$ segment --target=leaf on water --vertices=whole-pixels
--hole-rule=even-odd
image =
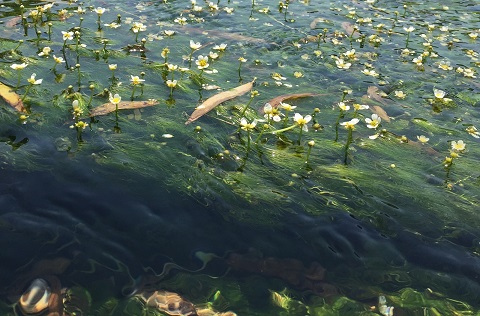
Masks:
[[[133,109],[137,109],[151,106],[159,104],[160,103],[156,100],[150,100],[146,101],[123,101],[118,104],[118,110]],[[90,117],[97,116],[105,115],[115,111],[116,110],[116,106],[112,103],[106,103],[92,109],[90,113]]]
[[[348,22],[343,22],[341,25],[342,27],[345,31],[348,36],[358,37],[359,35],[358,31],[356,29],[355,31],[354,25]]]
[[[26,112],[26,110],[24,106],[20,96],[12,90],[12,88],[2,83],[0,83],[0,94],[3,99],[11,106],[16,110],[19,112]]]
[[[16,25],[21,23],[22,19],[22,17],[21,16],[17,16],[12,18],[5,23],[5,26],[8,28],[14,28]]]
[[[379,106],[375,105],[371,107],[372,111],[380,117],[383,121],[390,122],[390,118],[384,109]]]
[[[277,108],[280,104],[281,103],[286,100],[301,98],[307,97],[318,96],[324,95],[325,94],[307,93],[297,93],[295,94],[291,94],[281,95],[274,98],[267,102],[268,103],[273,107],[271,108]],[[263,113],[263,107],[259,110]]]
[[[385,105],[387,104],[386,99],[385,101],[384,96],[388,96],[386,94],[377,87],[375,86],[369,86],[367,90],[367,94],[369,98],[373,99]]]
[[[234,98],[242,95],[246,93],[252,89],[255,79],[250,82],[227,91],[221,92],[209,98],[204,102],[200,105],[196,107],[195,111],[193,112],[189,118],[185,123],[185,126],[195,121],[210,111],[218,105],[224,102]]]

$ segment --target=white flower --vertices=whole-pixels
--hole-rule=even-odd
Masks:
[[[141,31],[145,31],[147,27],[142,23],[138,22],[134,22],[131,28],[131,30],[135,33],[137,33]]]
[[[106,10],[106,9],[102,7],[98,7],[93,10],[99,15],[102,15]]]
[[[343,102],[339,102],[338,105],[339,108],[343,111],[348,111],[350,108],[351,107],[347,105]]]
[[[135,76],[131,75],[131,79],[130,80],[133,86],[134,85],[139,85],[140,83],[146,81],[143,79],[139,78],[139,76]]]
[[[221,51],[225,51],[226,50],[227,44],[223,43],[219,45],[216,45],[212,48],[215,50]]]
[[[466,147],[466,144],[462,141],[464,140],[460,140],[458,141],[452,141],[451,143],[451,147],[453,151],[457,152],[464,151]]]
[[[21,70],[28,66],[28,64],[24,63],[20,64],[12,64],[10,67],[15,70]]]
[[[476,138],[480,138],[480,133],[478,132],[476,127],[474,126],[468,126],[466,129],[467,132],[472,136]]]
[[[367,123],[367,127],[372,129],[376,129],[379,126],[381,122],[381,118],[376,114],[372,114],[371,116],[371,120],[370,118],[366,118],[365,121]]]
[[[53,58],[55,62],[56,63],[58,64],[63,63],[65,62],[63,58],[64,57],[56,57],[54,54]]]
[[[208,56],[199,55],[196,61],[195,62],[199,70],[200,69],[204,69],[208,67],[209,65],[208,60]]]
[[[244,130],[248,131],[254,129],[257,123],[257,121],[255,120],[251,122],[253,123],[248,123],[246,119],[247,118],[242,117],[240,123],[241,128]]]
[[[168,80],[167,79],[166,84],[169,88],[172,88],[176,87],[177,83],[177,80]]]
[[[112,104],[117,105],[121,102],[121,98],[119,94],[116,94],[112,96],[112,94],[109,94],[109,100]]]
[[[164,30],[164,34],[167,36],[173,36],[175,33],[175,31],[171,30]]]
[[[69,31],[69,32],[62,31],[62,36],[64,41],[69,40],[73,40],[74,32]]]
[[[424,143],[428,142],[429,140],[430,139],[423,135],[418,136],[417,134],[417,140],[418,138],[419,142]]]
[[[433,89],[435,98],[439,99],[443,99],[445,97],[446,93],[445,91],[437,89],[433,88],[435,89]]]
[[[47,46],[48,47],[44,47],[40,53],[38,53],[38,56],[48,56],[51,51],[51,48]]]
[[[406,96],[406,95],[403,91],[399,90],[395,91],[394,92],[395,96],[400,99],[404,99]]]
[[[408,33],[410,33],[414,31],[416,29],[412,26],[408,27],[407,29],[407,27],[403,27],[404,30]]]
[[[112,71],[117,69],[117,64],[109,64],[108,66],[110,71],[111,69]]]
[[[359,120],[358,118],[355,118],[349,121],[340,123],[343,126],[347,129],[354,129],[356,124],[360,121]]]
[[[308,131],[308,127],[307,125],[311,120],[312,119],[311,115],[306,115],[305,117],[298,113],[295,113],[294,117],[293,119],[295,123],[301,127],[304,132]]]
[[[281,118],[278,113],[278,109],[272,107],[271,104],[267,103],[264,106],[264,110],[265,118],[269,119],[273,119],[273,121],[278,122],[282,119]]]
[[[36,79],[36,75],[34,72],[29,79],[27,79],[28,82],[33,85],[38,85],[42,83],[43,79],[37,79],[36,81],[35,77]]]
[[[337,67],[341,69],[348,69],[350,68],[352,64],[344,61],[342,58],[337,58],[335,62],[336,62]]]
[[[366,69],[365,68],[362,72],[363,74],[374,77],[378,77],[379,75],[375,70],[371,69],[372,70]]]
[[[288,111],[292,111],[298,106],[293,106],[287,103],[285,103],[281,102],[280,104],[281,108],[288,112]]]
[[[354,104],[353,105],[354,109],[358,111],[360,110],[364,110],[370,108],[368,107],[370,106],[366,105],[356,103]]]
[[[190,40],[190,47],[192,50],[196,50],[200,48],[201,47],[201,43],[200,42],[196,42],[196,43],[192,40]]]

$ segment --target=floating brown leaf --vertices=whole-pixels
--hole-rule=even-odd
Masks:
[[[367,90],[367,94],[369,98],[373,99],[383,104],[385,104],[387,103],[383,96],[383,95],[387,95],[377,87],[375,86],[369,86]]]
[[[3,99],[11,106],[16,110],[19,112],[26,112],[26,110],[21,99],[19,95],[12,90],[12,88],[2,83],[0,83],[0,94]]]
[[[291,94],[281,95],[274,98],[267,102],[268,103],[274,108],[277,108],[280,104],[281,103],[286,100],[301,98],[307,97],[318,96],[324,95],[325,94],[305,93],[297,93],[295,94]],[[263,113],[263,107],[259,110]]]
[[[123,101],[118,104],[118,110],[133,109],[137,109],[152,106],[158,104],[158,101],[154,100],[150,100],[146,101]],[[107,114],[115,111],[116,110],[116,106],[112,103],[105,103],[95,108],[94,107],[90,113],[90,117],[97,116],[105,115]]]
[[[348,36],[357,37],[359,36],[359,34],[358,32],[351,23],[347,22],[343,22],[341,25],[342,27],[345,31]]]
[[[227,91],[221,92],[209,98],[196,108],[189,118],[185,123],[185,125],[189,124],[195,121],[210,111],[218,105],[224,102],[244,94],[251,90],[253,86],[254,80],[250,82]]]
[[[384,109],[379,106],[375,105],[373,106],[372,107],[372,111],[380,117],[383,121],[390,122],[390,118]]]

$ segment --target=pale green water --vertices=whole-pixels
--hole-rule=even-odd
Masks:
[[[2,227],[5,238],[24,247],[27,242],[11,231],[30,236],[39,222],[45,223],[45,232],[35,243],[53,245],[9,253],[2,275],[5,285],[43,258],[73,257],[69,272],[62,275],[62,282],[87,288],[94,297],[90,313],[118,313],[128,301],[117,294],[123,281],[103,287],[88,278],[108,279],[112,272],[117,279],[141,278],[171,261],[195,271],[200,264],[193,255],[197,250],[223,255],[228,251],[245,254],[252,248],[264,257],[299,259],[306,266],[315,261],[327,269],[326,282],[340,294],[326,295],[258,271],[231,273],[221,279],[210,279],[204,275],[223,275],[225,267],[197,273],[176,273],[161,281],[158,287],[183,294],[196,304],[210,300],[219,289],[227,301],[216,310],[229,309],[241,315],[295,314],[293,305],[299,309],[298,314],[325,315],[365,314],[382,294],[400,315],[449,314],[453,310],[476,310],[478,303],[479,251],[479,139],[475,127],[479,127],[478,41],[480,8],[472,1],[452,1],[445,5],[389,2],[293,2],[279,13],[277,1],[235,2],[220,1],[218,10],[199,0],[195,9],[187,0],[162,3],[117,3],[89,2],[80,6],[87,12],[78,15],[78,4],[58,3],[35,24],[29,14],[36,4],[24,2],[26,22],[22,24],[19,5],[7,1],[2,8],[3,35],[0,43],[2,83],[15,88],[19,74],[10,65],[29,63],[20,73],[19,96],[24,97],[31,73],[44,81],[31,87],[24,101],[31,111],[23,117],[2,100],[1,135],[4,144],[0,153],[4,173]],[[184,123],[200,102],[220,91],[201,89],[201,83],[227,90],[255,79],[257,95],[249,102],[250,92],[221,105],[189,126]],[[129,110],[89,119],[88,109],[108,102],[108,91],[128,101],[132,93],[131,76],[143,76],[143,84],[135,88],[134,101],[156,99],[160,104],[135,111]],[[278,95],[313,92],[316,96],[284,101],[296,107],[287,117],[282,109],[279,123],[264,118],[259,108]],[[94,269],[91,277],[84,279],[83,259],[77,258],[77,251],[109,267],[111,256],[130,270]],[[70,104],[77,98],[85,114],[79,118],[88,124],[79,143]],[[300,136],[299,126],[278,135],[271,132],[295,125],[294,114],[311,115],[319,109]],[[276,308],[269,291],[281,292],[285,288],[295,302]],[[246,121],[261,120],[251,132],[239,131],[240,113],[248,103]],[[204,71],[199,70],[195,61],[210,52],[219,54]],[[73,31],[81,24],[78,48],[75,39],[63,41],[61,31]],[[358,118],[346,155],[348,132],[341,123]],[[161,51],[169,48],[167,62],[177,66],[191,69],[167,71]],[[381,118],[381,125],[369,129],[365,120],[376,112]],[[110,296],[123,301],[114,312],[105,307]],[[147,27],[137,37],[130,29],[135,21]],[[108,9],[100,18],[99,31],[94,6]],[[165,80],[179,80],[171,96]],[[67,61],[54,67],[53,55],[63,57]],[[103,25],[116,21],[121,14],[118,29]],[[202,45],[197,51],[190,48],[190,39]],[[50,56],[37,56],[47,46],[51,48]],[[354,104],[369,105],[369,109],[354,110]],[[342,101],[350,108],[341,113],[338,103]],[[227,44],[224,52],[213,49],[221,44]],[[452,141],[466,143],[453,150]],[[455,154],[450,168],[445,158]],[[115,72],[109,71],[109,64],[118,64]],[[202,282],[202,291],[191,285]],[[52,242],[49,229],[57,231]],[[96,246],[90,236],[102,240]],[[422,135],[429,139],[424,143],[417,138]]]

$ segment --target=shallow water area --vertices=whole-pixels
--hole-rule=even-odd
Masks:
[[[168,315],[167,308],[147,296],[153,293],[193,305],[200,315],[221,315],[230,311],[239,315],[392,315],[419,315],[479,314],[480,282],[479,152],[480,100],[478,45],[480,7],[473,1],[452,1],[447,5],[384,1],[212,1],[108,2],[107,1],[67,2],[5,1],[0,8],[0,20],[3,30],[0,40],[0,229],[3,258],[0,268],[0,314],[21,315],[20,297],[37,278],[45,279],[65,315]],[[204,106],[212,110],[189,120],[195,110]],[[217,94],[224,102],[209,99]],[[43,313],[53,313],[52,304]]]

